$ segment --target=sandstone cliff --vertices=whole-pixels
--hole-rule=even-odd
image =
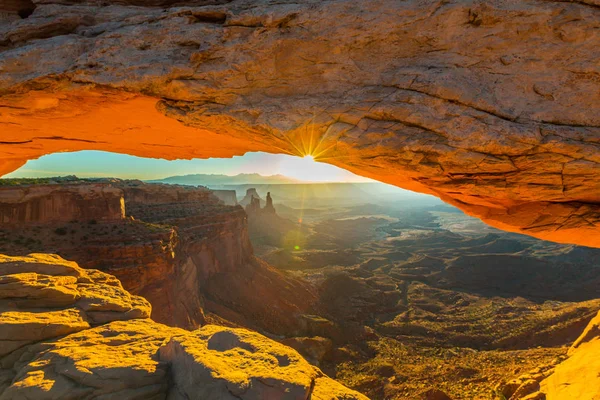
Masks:
[[[597,28],[600,12],[595,1],[412,0],[398,1],[309,0],[293,3],[270,0],[205,1],[133,0],[77,1],[39,0],[33,13],[0,25],[0,172],[10,172],[32,158],[63,150],[102,149],[149,157],[183,158],[239,155],[252,150],[312,156],[365,176],[414,190],[433,194],[498,227],[556,241],[600,246],[599,176],[600,96],[597,61],[600,38]],[[25,1],[10,1],[0,11],[15,16]]]
[[[0,252],[19,255],[50,250],[79,263],[82,267],[99,269],[115,275],[129,292],[147,298],[153,306],[152,318],[161,323],[191,329],[216,319],[277,334],[292,335],[302,334],[303,324],[300,315],[309,312],[317,297],[310,286],[300,280],[287,276],[254,256],[247,232],[247,218],[243,208],[223,205],[208,189],[160,184],[145,184],[140,181],[111,180],[102,184],[105,189],[118,192],[124,202],[128,218],[113,221],[102,220],[61,222],[44,219],[32,220],[32,224],[0,226]],[[83,181],[64,186],[63,192],[67,199],[80,192],[87,192],[100,184]],[[51,198],[57,193],[54,186],[38,185],[37,192]],[[3,193],[0,189],[0,209],[5,206]],[[22,190],[15,186],[7,192]],[[89,204],[93,209],[95,203],[91,200]],[[81,205],[85,210],[85,201]]]
[[[223,201],[225,205],[228,205],[233,206],[238,204],[237,199],[236,191],[234,190],[211,190],[214,195],[218,198]]]
[[[170,309],[171,315],[182,311],[177,308],[193,310],[196,304],[203,304],[202,309],[244,326],[265,330],[277,334],[295,335],[301,332],[300,315],[309,311],[316,298],[310,287],[302,281],[288,277],[254,256],[248,235],[247,216],[241,207],[224,206],[207,189],[124,181],[117,185],[123,189],[129,215],[149,223],[176,227],[179,241],[174,249],[174,276],[164,278],[161,285],[157,286],[158,293],[151,295],[150,299],[159,298],[164,289],[171,286],[176,299]],[[195,320],[192,325],[202,322]]]
[[[244,197],[239,203],[241,205],[245,207],[251,205],[253,199],[257,199],[259,207],[262,206],[263,200],[259,195],[256,189],[254,188],[248,188]]]
[[[29,185],[16,187],[12,186],[0,186],[0,225],[12,225],[32,223],[45,223],[79,221],[115,221],[122,220],[125,216],[123,195],[122,191],[107,184],[98,183],[83,186],[58,184],[52,185]]]
[[[550,365],[543,365],[504,384],[500,385],[499,390],[508,400],[595,400],[600,398],[600,354],[600,313],[591,320],[585,330],[570,348],[566,359],[557,359]]]
[[[116,398],[127,400],[140,399],[276,399],[363,400],[367,398],[332,380],[307,362],[295,351],[254,332],[209,325],[192,332],[166,326],[147,319],[151,308],[143,298],[129,295],[114,277],[96,270],[85,270],[54,255],[33,254],[26,257],[0,257],[0,399],[93,399]]]

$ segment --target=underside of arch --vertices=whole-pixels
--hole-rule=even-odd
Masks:
[[[54,152],[96,149],[165,159],[229,157],[251,151],[307,155],[377,180],[424,193],[433,194],[496,227],[554,241],[600,247],[600,73],[597,62],[600,40],[600,10],[591,3],[544,2],[386,0],[366,3],[344,0],[294,2],[258,1],[156,3],[119,1],[92,2],[43,0],[27,18],[10,18],[14,11],[0,10],[7,20],[0,23],[0,174],[8,173],[29,160]]]

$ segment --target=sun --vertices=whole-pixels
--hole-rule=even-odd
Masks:
[[[367,182],[371,180],[357,176],[345,170],[330,164],[320,162],[316,160],[313,154],[308,154],[301,157],[288,155],[281,155],[275,169],[280,174],[300,181],[309,182]]]
[[[288,156],[283,159],[279,166],[279,172],[284,175],[301,181],[312,182],[327,182],[346,181],[346,171],[340,169],[329,164],[317,162],[312,155],[305,155],[304,157]]]

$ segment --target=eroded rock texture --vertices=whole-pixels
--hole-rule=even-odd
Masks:
[[[192,332],[159,324],[147,318],[150,310],[149,304],[140,297],[130,295],[122,289],[117,278],[99,271],[85,270],[54,255],[34,254],[27,257],[0,257],[0,399],[104,399],[108,398],[131,399],[272,399],[363,400],[367,398],[334,381],[312,366],[295,351],[254,332],[208,325]]]
[[[598,372],[600,368],[600,313],[591,320],[583,332],[570,348],[566,359],[557,359],[551,365],[541,366],[532,371],[501,385],[497,390],[509,400],[561,400],[565,399],[594,400],[600,398],[600,376]]]
[[[82,186],[77,184],[72,186],[60,184],[39,186],[15,187],[0,187],[0,225],[4,226],[34,223],[53,223],[75,221],[118,221],[125,218],[124,200],[122,191],[109,185],[99,183]]]
[[[4,223],[0,218],[0,253],[26,255],[32,252],[51,251],[76,262],[82,267],[102,270],[116,276],[130,293],[144,297],[153,305],[152,318],[158,322],[193,330],[208,322],[223,319],[239,325],[280,335],[296,335],[306,333],[302,315],[310,312],[317,299],[313,288],[306,282],[281,272],[254,256],[248,233],[247,217],[242,207],[225,205],[206,188],[159,184],[146,184],[140,181],[125,181],[110,179],[89,181],[73,178],[63,184],[38,184],[0,186],[0,214],[27,215],[26,223]],[[120,206],[120,218],[110,219],[112,199]],[[48,213],[56,209],[61,219],[48,219]],[[62,209],[74,199],[77,207]]]
[[[18,18],[0,25],[0,172],[10,172],[29,159],[60,150],[102,149],[150,157],[182,158],[238,155],[248,151],[307,154],[365,176],[414,190],[434,194],[497,227],[556,241],[600,246],[600,86],[598,64],[600,12],[595,1],[384,0],[376,2],[341,0],[291,2],[276,0],[201,1],[135,0],[80,1],[38,0],[34,13],[24,19]],[[3,11],[15,16],[18,6]]]
[[[94,326],[117,320],[124,320],[136,318],[148,318],[150,314],[150,304],[144,299],[138,296],[131,296],[115,277],[96,270],[85,270],[78,267],[75,263],[66,261],[58,256],[43,254],[34,254],[24,257],[12,257],[0,255],[0,356],[5,356],[11,352],[27,344],[84,330]]]

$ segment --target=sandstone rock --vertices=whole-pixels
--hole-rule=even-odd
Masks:
[[[295,335],[304,334],[299,316],[307,312],[316,300],[316,296],[311,287],[301,280],[281,272],[255,257],[248,235],[247,216],[241,207],[223,206],[208,189],[125,181],[115,184],[123,190],[128,214],[140,220],[174,227],[177,231],[177,242],[173,249],[172,272],[155,278],[162,283],[147,285],[156,290],[145,290],[138,293],[150,300],[160,312],[157,316],[161,322],[174,321],[169,317],[177,315],[176,326],[194,329],[205,321],[192,314],[194,310],[203,310],[217,315],[238,325],[282,335]],[[172,294],[168,304],[161,303],[165,291]]]
[[[281,343],[294,349],[310,362],[315,365],[319,366],[325,358],[333,349],[333,345],[331,340],[323,337],[293,337],[280,340]]]
[[[218,198],[223,201],[225,205],[227,205],[234,206],[238,204],[237,199],[236,191],[234,190],[212,190],[212,193]]]
[[[136,318],[147,318],[150,314],[150,306],[146,300],[136,296],[132,296],[122,288],[119,282],[105,278],[103,273],[94,270],[90,275],[74,263],[66,261],[56,256],[41,254],[33,254],[26,257],[18,257],[0,256],[0,356],[5,355],[27,344],[80,331],[102,323],[118,320]]]
[[[260,335],[241,329],[236,330],[213,326],[206,326],[191,334],[181,338],[175,337],[159,351],[160,359],[171,363],[178,392],[174,398],[189,398],[195,396],[200,398],[245,399],[255,399],[280,398],[301,399],[310,398],[312,390],[320,390],[312,387],[321,383],[317,380],[323,375],[318,370],[311,366],[296,352],[285,346],[266,340]],[[334,400],[339,397],[329,397]]]
[[[541,382],[541,392],[545,394],[547,400],[564,400],[568,399],[587,400],[594,400],[600,397],[600,331],[598,328],[600,325],[600,313],[589,324],[587,328],[575,342],[569,351],[569,357],[564,361],[556,366],[553,373],[547,378]]]
[[[10,16],[14,20],[21,18],[27,18],[35,9],[35,4],[30,0],[4,0],[0,8],[0,22],[3,14],[8,21]]]
[[[537,392],[540,388],[539,382],[533,379],[528,379],[523,382],[515,391],[510,398],[510,400],[516,400],[521,399],[533,393]]]
[[[168,327],[147,319],[150,311],[147,301],[124,292],[117,281],[98,271],[84,270],[55,256],[37,254],[29,257],[3,257],[0,266],[11,273],[0,275],[0,285],[9,285],[0,299],[0,399],[98,399],[117,398],[126,400],[195,398],[212,399],[329,399],[362,400],[367,398],[330,379],[300,356],[296,351],[254,332],[208,325],[194,332]],[[45,302],[56,296],[65,302],[64,294],[53,290],[62,286],[78,292],[73,307],[45,307]],[[102,325],[92,327],[95,323],[89,315],[94,312],[102,312],[115,318],[102,320]],[[41,266],[50,274],[40,277],[34,270]],[[27,299],[28,303],[12,303],[14,293],[19,300]],[[12,273],[18,267],[22,273]]]
[[[261,211],[260,203],[261,203],[259,198],[252,196],[250,200],[250,202],[245,208],[246,213],[249,214],[257,213]]]
[[[139,181],[112,179],[94,180],[93,184],[119,191],[129,218],[100,223],[76,222],[61,223],[49,221],[40,215],[32,215],[32,224],[0,226],[0,233],[6,240],[0,239],[0,252],[23,255],[49,249],[68,259],[75,260],[82,267],[106,271],[118,277],[128,292],[145,297],[153,305],[152,318],[158,322],[193,330],[207,322],[204,310],[240,325],[278,334],[305,335],[299,315],[307,312],[316,299],[309,286],[298,279],[287,276],[254,257],[247,230],[247,217],[242,208],[223,205],[213,192],[203,187],[143,183]],[[98,297],[127,297],[117,280],[117,285],[107,285],[105,291],[88,297],[88,315],[96,324],[111,319],[118,309],[106,308]],[[64,197],[76,196],[90,186],[90,182],[72,177],[62,182]],[[83,213],[100,212],[94,199],[83,198],[77,205]],[[16,200],[4,205],[0,197],[0,207],[21,204]],[[65,290],[63,286],[51,285],[52,290]],[[11,186],[11,190],[20,191],[24,186]],[[93,275],[95,279],[105,279],[106,283],[111,279]],[[27,240],[12,240],[13,237],[27,237]],[[34,184],[24,188],[33,191]],[[60,235],[56,233],[56,227],[62,230]],[[40,269],[38,273],[49,274]]]
[[[500,384],[497,388],[500,392],[505,398],[510,399],[517,390],[521,385],[523,382],[522,380],[517,378],[505,383]]]
[[[70,185],[60,184],[58,185],[38,185],[14,187],[10,186],[0,186],[0,225],[10,225],[30,223],[67,222],[74,220],[87,221],[93,220],[102,221],[111,221],[123,219],[125,215],[123,196],[122,191],[107,184],[88,184]]]
[[[434,389],[429,389],[422,394],[420,398],[423,400],[452,400],[447,394],[440,390]]]
[[[12,365],[15,375],[11,385],[0,395],[0,399],[69,399],[115,397],[126,399],[196,398],[209,399],[278,399],[363,400],[365,397],[340,385],[309,364],[296,352],[261,335],[242,329],[233,329],[209,325],[193,332],[167,327],[149,320],[134,320],[112,323],[69,335],[62,339],[29,346],[24,354]]]
[[[228,157],[251,151],[275,152],[302,156],[306,154],[366,176],[413,190],[434,194],[497,227],[555,241],[600,246],[599,180],[600,85],[595,79],[599,38],[596,27],[599,11],[596,2],[536,1],[441,2],[424,0],[365,2],[346,0],[308,1],[297,3],[242,0],[233,2],[152,0],[86,1],[40,0],[33,15],[0,25],[0,97],[2,133],[0,144],[0,172],[6,173],[43,154],[66,150],[99,149],[159,158]]]
[[[266,204],[264,208],[264,211],[272,214],[276,213],[273,203],[272,197],[271,196],[269,191],[267,194],[266,200]]]
[[[255,188],[251,188],[247,189],[246,194],[243,199],[239,202],[239,204],[245,207],[250,206],[253,200],[254,199],[258,200],[258,207],[259,209],[262,205],[263,201],[257,192]]]
[[[165,398],[168,391],[168,365],[156,359],[155,354],[163,343],[175,334],[184,334],[184,331],[158,324],[148,320],[134,320],[112,323],[66,336],[62,339],[29,346],[19,360],[10,366],[15,375],[11,385],[0,395],[0,399],[19,399],[23,398],[58,399],[102,398],[108,396],[130,399],[135,398]]]

